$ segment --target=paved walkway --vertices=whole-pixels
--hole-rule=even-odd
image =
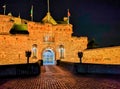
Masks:
[[[35,77],[25,78],[9,79],[0,79],[0,89],[120,89],[120,76],[114,76],[110,75],[108,76],[92,75],[73,75],[73,74],[58,66],[42,66],[41,70],[42,72],[39,76]]]

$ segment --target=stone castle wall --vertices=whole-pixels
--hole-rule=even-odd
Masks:
[[[61,61],[74,62],[79,62],[78,53],[79,52],[84,51],[87,47],[88,40],[87,37],[72,37],[71,42],[67,44],[66,42],[67,46],[66,44],[66,54],[67,52],[66,56],[68,58]]]
[[[27,61],[25,55],[25,51],[30,50],[30,51],[32,50],[32,46],[33,44],[37,44],[37,59],[33,59],[31,54],[30,61],[31,62],[35,62],[39,60],[42,60],[42,54],[45,49],[48,48],[52,49],[55,53],[55,58],[56,60],[60,59],[59,56],[59,47],[60,43],[59,42],[57,43],[58,42],[50,43],[51,44],[43,42],[43,40],[38,39],[34,39],[30,37],[28,36],[30,35],[0,35],[0,65],[13,64],[26,63]],[[79,59],[77,55],[78,50],[79,50],[82,48],[78,46],[80,45],[75,45],[75,43],[71,41],[67,40],[63,43],[65,50],[65,58],[61,60],[63,61],[67,61],[70,62],[79,61]]]
[[[78,50],[79,51],[82,51],[87,48],[87,41],[88,43],[87,37],[82,37],[76,38],[78,37],[73,37],[71,36],[73,32],[72,31],[72,25],[70,24],[63,24],[53,25],[46,23],[47,24],[43,24],[31,22],[29,23],[28,24],[28,29],[30,33],[29,36],[33,41],[31,41],[31,43],[36,44],[36,43],[39,44],[39,48],[40,46],[39,51],[40,51],[39,54],[41,54],[43,50],[44,49],[48,47],[52,48],[55,52],[55,57],[56,61],[58,59],[60,59],[59,56],[59,46],[62,45],[64,46],[65,50],[65,55],[64,59],[61,59],[63,61],[68,61],[70,62],[79,61],[79,59],[77,55]],[[54,41],[50,43],[44,42],[44,37],[48,35],[51,36],[55,37],[54,38]],[[39,58],[42,59],[42,57],[43,56],[39,55]]]
[[[0,25],[0,65],[13,64],[26,63],[27,61],[25,55],[25,51],[30,50],[32,50],[33,43],[37,45],[37,59],[32,58],[32,55],[30,58],[30,62],[35,62],[39,60],[42,60],[42,55],[44,50],[48,48],[52,49],[55,53],[55,58],[56,60],[60,59],[59,51],[59,46],[62,45],[63,45],[65,50],[64,55],[64,59],[61,59],[62,61],[73,62],[79,62],[78,53],[82,51],[83,53],[83,57],[82,59],[84,63],[90,63],[109,64],[120,64],[120,46],[112,47],[101,48],[85,50],[87,47],[88,40],[87,37],[73,37],[72,34],[72,25],[70,24],[60,24],[54,25],[47,23],[42,24],[40,23],[27,21],[29,34],[26,35],[24,34],[21,35],[19,34],[14,35],[9,33],[9,32],[15,22],[11,21],[11,17],[10,16],[6,16],[0,15],[0,20],[1,18]],[[49,36],[50,38],[48,42],[45,39],[46,36]]]
[[[3,25],[1,25],[0,26],[1,28],[0,33],[2,33],[3,32],[3,26],[6,28],[4,30],[8,32],[9,34],[0,34],[0,65],[13,64],[26,63],[27,61],[25,55],[25,51],[30,50],[31,52],[33,44],[36,44],[37,46],[37,59],[32,58],[32,55],[30,58],[30,62],[35,62],[39,60],[42,60],[42,56],[43,52],[46,48],[48,48],[52,49],[55,53],[55,58],[56,60],[60,59],[59,52],[59,46],[62,45],[63,45],[65,50],[64,55],[65,55],[63,60],[62,58],[62,61],[67,61],[72,62],[79,61],[77,54],[78,51],[81,51],[87,48],[87,37],[82,37],[76,38],[78,37],[72,37],[72,25],[70,24],[60,24],[54,25],[47,23],[43,24],[35,22],[29,22],[28,20],[28,28],[29,34],[25,35],[26,34],[10,34],[9,32],[10,30],[10,29],[14,23],[15,22],[10,22],[10,18],[9,16],[4,18],[4,16],[2,16],[3,17],[1,22]],[[51,40],[47,42],[45,41],[45,37],[48,36],[49,36]],[[6,25],[9,21],[10,23],[10,26],[4,26],[5,23]],[[0,17],[1,19],[1,16]]]
[[[117,47],[111,47],[101,48],[93,49],[85,50],[83,53],[83,59],[82,57],[83,63],[88,63],[103,64],[116,64],[120,65],[120,46],[115,46]]]
[[[25,54],[25,50],[28,50],[28,46],[29,48],[27,41],[26,43],[27,37],[28,36],[18,35],[0,35],[0,65],[8,64],[12,64],[17,63],[15,64],[21,63],[25,63],[26,61]]]

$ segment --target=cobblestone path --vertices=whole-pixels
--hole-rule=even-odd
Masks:
[[[58,66],[42,66],[41,69],[42,72],[41,73],[39,76],[26,78],[6,79],[0,79],[0,89],[120,89],[120,76],[118,75],[114,76],[110,75],[111,76],[92,75],[75,75],[64,69]]]

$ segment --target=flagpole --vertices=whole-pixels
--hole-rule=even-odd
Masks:
[[[33,21],[33,4],[31,7],[31,21]]]
[[[70,17],[69,19],[70,15],[69,8],[68,10],[68,23],[69,25],[69,21]]]
[[[50,13],[50,9],[49,6],[50,8],[49,4],[49,0],[47,0],[48,8],[48,23],[50,19],[49,15]]]
[[[6,4],[4,10],[4,16],[6,12]]]
[[[69,23],[69,15],[68,17],[68,25]]]
[[[4,16],[6,12],[6,5],[3,6],[4,10]]]
[[[47,0],[48,6],[48,12],[50,12],[49,9],[49,0]]]
[[[18,17],[20,18],[20,12]]]

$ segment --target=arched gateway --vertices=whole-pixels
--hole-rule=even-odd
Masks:
[[[48,48],[44,50],[42,54],[43,64],[44,65],[55,65],[55,54],[53,50],[49,48]]]

